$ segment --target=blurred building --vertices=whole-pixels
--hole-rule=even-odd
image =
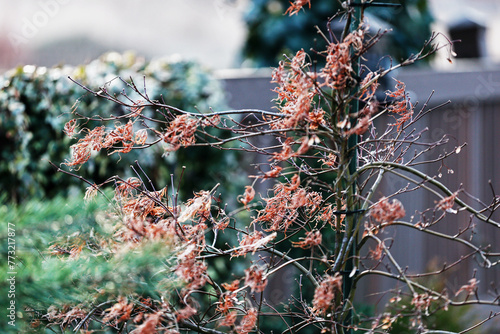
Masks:
[[[215,68],[232,68],[240,66],[239,53],[245,34],[242,14],[250,0],[151,0],[145,4],[136,0],[119,0],[74,2],[67,0],[10,1],[0,0],[0,69],[4,70],[25,63],[48,66],[64,63],[76,65],[90,61],[106,51],[118,51],[133,50],[139,55],[148,58],[176,54],[195,59]],[[484,27],[481,37],[481,62],[491,64],[500,62],[500,45],[494,41],[500,40],[500,3],[495,0],[429,0],[436,19],[435,30],[444,32],[449,37],[449,28],[453,26],[460,30],[461,26],[472,23]],[[468,67],[479,63],[469,62]]]
[[[454,48],[457,55],[457,62],[451,68],[457,69],[490,66],[500,63],[500,46],[498,42],[500,38],[500,2],[493,0],[455,0],[451,1],[435,0],[429,0],[434,15],[436,20],[434,30],[445,34],[453,40],[461,40],[461,42],[456,43]],[[444,56],[436,65],[440,69],[451,69]]]

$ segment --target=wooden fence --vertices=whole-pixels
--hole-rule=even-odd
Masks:
[[[429,114],[417,125],[422,128],[429,127],[426,139],[436,141],[447,133],[450,141],[447,147],[448,151],[461,144],[467,143],[458,156],[453,156],[446,160],[444,165],[438,163],[425,167],[424,171],[432,175],[441,174],[440,181],[446,184],[454,191],[462,187],[486,203],[490,203],[494,190],[500,195],[500,69],[459,72],[439,72],[421,69],[417,70],[399,71],[396,76],[398,80],[405,82],[412,102],[418,101],[417,111],[432,94],[428,104],[428,109],[437,106],[447,101],[451,102]],[[400,262],[408,265],[408,273],[428,270],[445,261],[449,264],[460,259],[458,252],[469,252],[466,248],[402,228],[397,228],[392,232],[395,241],[391,249]],[[221,71],[218,76],[224,81],[230,105],[234,109],[247,108],[271,110],[275,96],[271,90],[275,87],[270,82],[270,70],[250,71]],[[481,270],[474,257],[470,257],[460,271],[453,271],[444,284],[454,292],[468,281],[477,269],[476,277],[483,283],[496,282],[495,287],[500,287],[500,270],[495,268],[487,271]],[[420,209],[434,206],[437,198],[427,192],[416,192],[400,196],[408,216],[413,215]],[[499,250],[500,230],[479,223],[472,238],[484,245],[491,244],[493,248]],[[371,291],[395,288],[395,282],[382,279],[372,279],[368,282],[362,282],[359,293],[372,303],[383,299],[378,296],[371,295]],[[468,217],[457,218],[450,214],[445,221],[441,222],[439,231],[454,234],[469,223]],[[403,180],[390,179],[384,185],[381,192],[390,193],[405,185]],[[277,302],[286,295],[282,282],[277,282],[275,294]],[[468,197],[465,192],[459,196],[476,208],[478,204]],[[482,294],[488,293],[483,289]],[[498,214],[494,218],[500,218]]]

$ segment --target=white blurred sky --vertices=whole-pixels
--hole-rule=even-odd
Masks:
[[[129,0],[0,0],[0,68],[12,67],[25,62],[46,65],[52,59],[59,59],[55,62],[70,62],[59,48],[53,47],[51,43],[78,39],[84,37],[97,43],[107,50],[134,50],[138,55],[153,57],[178,53],[188,58],[196,59],[214,68],[230,68],[240,65],[238,56],[245,34],[245,29],[241,18],[243,10],[249,0],[151,0],[147,1]],[[460,16],[473,16],[489,26],[488,41],[488,50],[495,60],[500,60],[500,15],[500,0],[430,0],[435,16],[442,21],[449,22]],[[83,44],[81,48],[75,48],[79,62],[90,60],[96,56]],[[40,49],[44,50],[41,57]]]
[[[167,55],[178,53],[184,56],[197,59],[213,67],[234,67],[245,32],[241,17],[242,7],[247,0],[160,0],[141,1],[137,0],[39,0],[35,1],[17,0],[0,0],[0,34],[2,38],[1,47],[5,50],[13,44],[19,44],[15,47],[16,55],[13,59],[9,59],[10,63],[20,60],[36,60],[33,54],[36,49],[57,40],[86,37],[102,44],[111,50],[134,50],[138,55],[153,56]]]

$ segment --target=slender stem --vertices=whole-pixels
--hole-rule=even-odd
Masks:
[[[304,274],[305,274],[314,286],[318,288],[319,284],[310,271],[308,270],[299,263],[297,261],[301,260],[300,258],[296,258],[296,259],[290,257],[284,253],[281,252],[275,249],[274,249],[268,248],[270,249],[266,249],[266,251],[279,256],[287,260],[287,264],[291,263],[293,265],[298,269]],[[304,257],[305,260],[308,257]],[[279,266],[282,267],[283,265]],[[276,269],[275,267],[274,272]],[[268,275],[270,274],[269,272]]]
[[[377,237],[372,235],[371,237],[375,240],[377,241],[377,243],[381,245],[385,253],[389,259],[392,264],[396,267],[397,271],[399,274],[403,279],[414,296],[416,293],[412,283],[407,277],[401,267],[392,255],[392,254],[389,249],[385,246],[384,242]]]
[[[187,328],[196,332],[206,334],[226,334],[223,332],[212,329],[199,326],[186,320],[183,320],[179,322],[179,325],[182,329],[182,327]]]
[[[343,295],[345,299],[350,296],[353,283],[353,277],[350,273],[356,266],[355,262],[357,247],[356,242],[352,243],[357,236],[350,234],[358,228],[356,228],[359,223],[357,214],[346,217],[346,229],[343,240],[343,247],[352,246],[344,250],[349,253],[349,258],[341,257],[347,259],[344,271],[346,273],[343,277]],[[357,148],[358,144],[358,135],[354,134],[348,138],[347,153],[349,157],[348,176],[348,197],[346,203],[348,211],[355,211],[359,209],[357,195],[357,179],[351,177],[356,174],[358,166]],[[349,1],[352,11],[349,29],[351,33],[359,29],[363,19],[364,6],[352,6],[357,2],[353,1]],[[356,99],[352,99],[349,104],[348,109],[348,115],[356,115],[350,117],[350,123],[351,129],[355,127],[358,121],[357,117],[359,110],[359,101]],[[354,48],[351,47],[352,68],[357,79],[359,77],[360,63],[360,57],[356,56]],[[352,312],[350,307],[343,315],[343,324],[347,327],[352,324]],[[351,92],[352,96],[356,95],[359,90],[359,80],[356,79],[356,83]],[[352,330],[349,329],[346,331],[351,334]],[[341,332],[344,329],[340,328]]]
[[[443,184],[432,177],[414,168],[404,165],[392,162],[373,162],[363,166],[357,171],[358,175],[364,171],[370,169],[377,169],[381,167],[386,167],[398,169],[405,171],[417,176],[423,180],[435,186],[448,196],[452,196],[454,193]],[[473,208],[461,200],[457,196],[454,200],[455,203],[467,211],[471,213],[477,218],[500,229],[500,223],[493,220],[483,214],[479,211]],[[390,168],[386,170],[391,171]],[[420,185],[422,183],[416,183]]]

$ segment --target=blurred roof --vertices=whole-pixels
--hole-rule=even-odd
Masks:
[[[464,28],[468,25],[474,25],[485,28],[485,47],[487,55],[487,59],[482,59],[490,63],[500,63],[500,45],[498,41],[500,38],[500,2],[497,0],[428,0],[431,6],[431,9],[436,19],[436,22],[434,30],[443,32],[447,35],[449,27],[456,27],[460,25]],[[468,63],[467,66],[479,65],[477,63]]]

